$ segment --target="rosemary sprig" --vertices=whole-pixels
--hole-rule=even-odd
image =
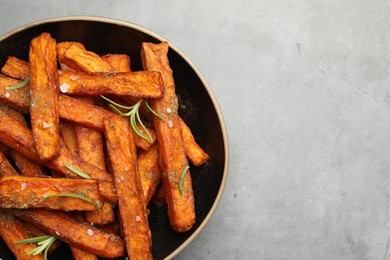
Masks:
[[[18,241],[14,243],[15,245],[22,244],[33,243],[37,243],[38,246],[35,248],[26,253],[28,255],[37,255],[43,251],[44,253],[44,259],[47,260],[47,257],[48,251],[51,246],[56,240],[57,239],[53,236],[47,235],[43,236],[41,236],[27,239],[21,240]]]
[[[59,193],[51,195],[45,197],[40,200],[40,202],[42,202],[50,198],[57,197],[72,197],[81,199],[92,204],[94,204],[94,202],[85,196],[79,194],[73,193]]]
[[[189,168],[188,164],[183,170],[180,177],[179,186],[179,192],[181,196],[183,192],[184,178],[189,169]]]
[[[21,88],[28,84],[28,83],[30,79],[28,76],[27,78],[16,85],[12,86],[9,86],[5,88],[8,90],[13,90]]]
[[[142,102],[144,102],[145,103],[147,108],[155,115],[159,117],[160,119],[164,120],[162,116],[156,113],[149,105],[146,100],[142,99],[132,106],[124,106],[113,101],[106,97],[102,95],[101,96],[102,98],[110,103],[110,107],[118,114],[122,116],[129,117],[131,126],[134,132],[140,137],[150,143],[152,139],[152,138],[149,132],[143,123],[140,117],[139,113],[139,109]],[[140,125],[142,129],[146,134],[147,136],[143,135],[138,129],[137,125]],[[117,108],[120,108],[128,110],[130,110],[128,112],[124,113]]]
[[[84,173],[84,172],[69,164],[65,162],[62,164],[71,171],[77,175],[83,178],[87,179],[91,179],[91,176],[86,173]]]

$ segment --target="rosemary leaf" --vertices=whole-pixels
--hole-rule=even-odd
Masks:
[[[71,171],[77,175],[83,178],[87,179],[91,179],[91,176],[86,173],[84,173],[84,172],[69,164],[65,162],[62,164]]]
[[[45,250],[44,251],[44,260],[45,260],[49,259],[47,257],[48,251],[51,246],[56,240],[56,238],[52,236],[52,237],[48,239],[50,240]]]
[[[189,168],[189,166],[186,166],[183,170],[180,177],[179,186],[179,192],[181,196],[183,192],[184,179],[185,175],[187,172]]]
[[[12,86],[9,86],[5,88],[8,90],[13,90],[21,88],[28,84],[28,83],[30,79],[29,77],[27,78],[16,85]]]
[[[14,243],[14,245],[30,243],[34,243],[44,241],[44,240],[49,238],[52,236],[48,235],[43,235],[45,236],[42,236],[20,240]]]
[[[50,198],[57,197],[72,197],[81,199],[92,204],[94,204],[94,202],[88,198],[82,195],[74,193],[57,193],[59,194],[55,194],[47,196],[43,198],[42,198],[40,202],[42,202]]]

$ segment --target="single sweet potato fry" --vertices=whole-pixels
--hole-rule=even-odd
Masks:
[[[179,117],[177,112],[178,106],[178,100],[175,91],[175,85],[172,72],[167,55],[168,54],[169,46],[167,42],[163,42],[159,44],[143,43],[141,53],[144,69],[151,71],[156,71],[160,72],[163,78],[165,93],[161,99],[152,99],[150,104],[153,110],[164,117],[165,121],[157,117],[154,117],[154,123],[157,135],[157,138],[160,150],[160,158],[162,165],[162,177],[164,184],[168,208],[168,214],[171,226],[176,232],[184,232],[190,229],[195,223],[195,210],[191,176],[188,170],[188,163],[181,136],[182,132]]]
[[[59,121],[58,104],[58,83],[57,66],[56,43],[55,39],[51,38],[50,33],[42,33],[41,35],[33,39],[30,44],[30,50],[29,55],[31,74],[30,72],[31,102],[30,108],[31,122],[35,145],[41,161],[51,161],[58,157],[60,153]]]
[[[201,148],[195,140],[190,129],[180,117],[179,117],[182,133],[182,137],[186,154],[189,160],[197,167],[203,164],[209,159],[209,155]]]
[[[4,75],[18,79],[25,79],[29,77],[30,75],[30,64],[26,61],[17,58],[12,56],[9,56],[1,70],[1,71]]]
[[[0,235],[8,247],[12,252],[15,256],[16,259],[35,260],[43,260],[43,255],[41,254],[33,256],[34,255],[28,255],[26,254],[37,246],[34,244],[23,244],[15,245],[15,243],[21,240],[32,238],[25,228],[23,228],[23,223],[12,215],[4,211],[0,210]]]
[[[78,155],[78,151],[77,140],[76,136],[75,127],[74,123],[71,122],[67,120],[61,119],[60,122],[60,133],[61,137],[69,151],[76,155]]]
[[[15,209],[8,211],[24,221],[27,221],[36,225],[49,234],[57,237],[64,241],[81,249],[105,258],[116,258],[124,255],[125,247],[122,239],[116,235],[107,233],[93,226],[73,219],[61,212],[41,209],[27,209],[23,210]]]
[[[139,97],[160,98],[164,93],[160,72],[148,72],[144,71],[132,72],[123,72],[91,73],[66,71],[60,70],[58,72],[60,84],[60,92],[75,95],[108,95],[112,94],[121,96],[125,95]]]
[[[161,180],[161,174],[159,164],[158,148],[158,144],[156,143],[147,151],[142,150],[138,152],[137,162],[142,188],[146,205],[147,205],[155,192],[156,189]]]
[[[72,69],[76,71],[95,72],[108,72],[113,71],[113,67],[102,59],[100,56],[93,52],[87,51],[81,43],[77,42],[61,42],[57,44],[57,49],[59,60],[61,67],[65,66]]]
[[[15,89],[11,89],[11,87],[15,86],[21,83],[21,81],[13,78],[10,78],[0,74],[0,101],[1,101],[15,109],[23,113],[29,112],[30,105],[31,101],[30,91],[30,87],[25,86],[20,88]]]
[[[114,71],[119,72],[128,72],[132,71],[130,69],[131,65],[130,56],[125,54],[106,54],[101,57],[104,61],[111,65],[114,69]]]
[[[96,180],[79,180],[67,178],[45,178],[18,176],[11,176],[0,179],[0,208],[17,208],[21,209],[28,208],[47,208],[67,211],[76,210],[94,210],[101,207],[101,200]],[[76,197],[65,196],[65,194],[75,196],[81,196],[89,201]]]
[[[148,218],[137,167],[136,160],[136,148],[133,137],[133,133],[130,128],[130,124],[128,120],[120,116],[116,116],[104,121],[105,131],[104,131],[107,142],[107,148],[110,162],[113,170],[118,199],[119,213],[125,238],[128,255],[130,259],[152,259],[151,250],[151,233],[148,224]]]

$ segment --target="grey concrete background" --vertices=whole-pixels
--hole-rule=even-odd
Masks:
[[[165,37],[188,55],[205,76],[221,106],[226,122],[230,139],[230,172],[224,195],[212,219],[201,233],[176,259],[363,259],[390,259],[389,245],[390,237],[389,202],[390,184],[390,31],[390,0],[264,0],[242,1],[238,0],[198,1],[104,1],[100,0],[40,1],[3,0],[1,6],[0,35],[34,20],[67,15],[94,15],[108,17],[140,24]]]

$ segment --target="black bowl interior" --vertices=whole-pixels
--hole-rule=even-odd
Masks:
[[[192,66],[172,47],[169,52],[169,60],[173,71],[180,104],[179,113],[191,128],[197,141],[211,157],[211,161],[200,167],[191,167],[196,205],[197,221],[193,229],[188,232],[181,234],[173,232],[169,225],[165,207],[150,206],[151,212],[149,222],[152,233],[153,253],[155,259],[161,259],[175,255],[178,248],[192,238],[197,229],[202,227],[202,223],[206,221],[221,189],[223,189],[225,169],[226,151],[223,124],[214,103],[201,79]],[[11,34],[0,42],[0,66],[2,66],[9,55],[27,60],[30,40],[43,32],[49,32],[58,42],[65,41],[78,41],[84,44],[87,49],[101,55],[111,53],[122,53],[129,54],[131,58],[132,70],[142,70],[140,55],[141,42],[160,42],[163,38],[141,31],[135,26],[119,23],[95,20],[69,19],[44,22],[37,24]],[[52,255],[53,259],[70,259],[71,255],[67,246],[65,243]],[[12,254],[0,238],[0,259],[14,259]]]

